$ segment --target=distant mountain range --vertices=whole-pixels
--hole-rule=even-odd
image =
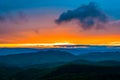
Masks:
[[[0,48],[0,55],[5,55],[14,54],[29,53],[37,52],[41,51],[54,50],[65,51],[71,53],[75,55],[86,54],[86,53],[101,52],[120,52],[120,47],[118,46],[97,46],[83,45],[64,45],[62,46],[66,46],[68,47],[60,48]]]
[[[0,63],[11,65],[20,66],[39,65],[37,64],[46,65],[51,65],[49,64],[55,65],[63,63],[66,63],[74,61],[75,62],[80,62],[81,64],[86,63],[94,62],[107,61],[117,61],[117,64],[120,60],[120,52],[98,52],[90,53],[86,54],[74,55],[66,51],[52,50],[47,50],[45,51],[41,51],[29,53],[15,54],[8,55],[2,56],[0,56]]]
[[[25,54],[15,54],[3,56],[0,56],[0,62],[3,63],[11,65],[24,66],[33,65],[38,64],[42,64],[55,63],[64,62],[68,62],[76,59],[76,56],[67,52],[63,51],[58,51],[51,50],[47,51],[42,51],[30,53],[28,54],[29,53]]]
[[[50,50],[46,50],[35,52],[27,53],[15,54],[0,56],[0,80],[120,80],[120,52],[94,52],[85,54],[75,55],[66,51],[61,51],[54,49],[55,50],[48,49]]]
[[[91,53],[79,55],[79,58],[82,59],[90,61],[102,61],[107,60],[120,61],[120,52],[95,52]]]

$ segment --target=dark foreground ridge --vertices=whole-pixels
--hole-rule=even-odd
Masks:
[[[120,66],[105,66],[89,64],[81,64],[71,63],[67,63],[67,64],[51,67],[48,66],[48,67],[39,68],[40,65],[35,65],[39,67],[31,67],[23,68],[3,66],[0,67],[0,80],[120,80]],[[52,63],[51,65],[53,65]]]

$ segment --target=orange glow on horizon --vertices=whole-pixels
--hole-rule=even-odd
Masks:
[[[63,43],[56,43],[42,44],[0,44],[0,48],[5,47],[9,48],[20,47],[22,48],[23,46],[23,48],[28,47],[42,47],[40,48],[44,47],[42,48],[48,48],[53,47],[59,45],[75,45],[75,44],[67,42]]]
[[[18,33],[6,36],[7,35],[2,35],[0,39],[0,47],[26,47],[37,46],[43,44],[45,45],[42,47],[54,46],[52,45],[56,43],[63,44],[67,42],[68,43],[72,43],[77,45],[81,44],[79,45],[116,45],[118,46],[120,42],[120,35],[117,33],[113,33],[111,32],[112,28],[111,29],[111,30],[107,32],[108,31],[100,30],[95,30],[83,31],[85,30],[79,31],[79,28],[76,26],[71,26],[72,24],[71,25],[61,26],[56,26],[47,28],[41,29],[37,31],[36,30],[34,31],[33,29],[31,30],[18,32]],[[30,45],[27,44],[32,44]]]
[[[88,30],[83,30],[78,26],[74,23],[59,25],[57,25],[51,20],[55,20],[53,18],[51,19],[45,18],[44,17],[45,21],[40,19],[32,19],[30,22],[26,23],[27,22],[21,23],[21,26],[16,27],[16,25],[8,25],[9,27],[13,27],[17,28],[14,33],[8,34],[8,32],[6,36],[6,34],[0,35],[0,47],[16,47],[18,46],[23,47],[37,45],[35,46],[43,44],[47,46],[48,48],[48,45],[51,46],[56,43],[63,44],[67,42],[67,43],[71,43],[79,45],[79,44],[82,45],[120,45],[120,36],[119,29],[115,27],[110,27],[106,30],[98,30],[94,29]],[[30,44],[32,45],[27,45]],[[47,21],[47,25],[46,23]]]
[[[93,45],[98,46],[120,46],[120,42],[114,42],[107,44],[78,44],[66,42],[64,43],[51,43],[47,44],[49,43],[45,44],[0,44],[0,48],[60,48],[60,46],[65,45],[91,45],[95,46]]]
[[[4,25],[3,30],[6,30],[6,32],[2,31],[4,32],[0,35],[0,47],[24,47],[44,45],[44,47],[52,46],[55,44],[60,44],[70,43],[78,45],[80,44],[81,45],[118,45],[116,46],[120,45],[120,28],[116,26],[110,24],[106,25],[105,29],[95,30],[97,29],[83,30],[77,23],[76,25],[76,21],[74,22],[75,21],[68,23],[64,24],[64,23],[60,25],[55,24],[54,20],[57,18],[57,14],[51,14],[53,15],[47,14],[43,16],[42,15],[42,19],[41,16],[37,17],[31,17],[28,22],[25,22],[23,21],[18,24],[15,24],[10,22],[6,24],[6,22]]]
[[[42,35],[39,37],[40,36],[36,36],[33,34],[32,36],[22,39],[23,38],[19,38],[10,43],[6,44],[2,43],[0,45],[1,49],[3,47],[37,47],[39,46],[47,48],[50,47],[54,47],[54,45],[68,45],[72,44],[77,45],[101,45],[116,46],[120,46],[120,37],[119,35],[117,36],[118,35],[114,36],[115,35],[111,36],[112,35],[108,36],[88,36],[84,35],[86,36],[79,35],[75,35],[67,34],[57,35],[59,34],[55,35],[57,34],[53,35],[54,34],[50,35]]]

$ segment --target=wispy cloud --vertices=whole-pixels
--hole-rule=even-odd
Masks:
[[[8,21],[11,22],[15,23],[19,23],[19,21],[28,21],[27,17],[25,13],[21,11],[17,11],[19,12],[15,12],[15,14],[11,12],[6,12],[2,14],[0,14],[0,21],[1,23],[8,22]]]

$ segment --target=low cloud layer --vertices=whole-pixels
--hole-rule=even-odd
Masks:
[[[96,29],[103,28],[103,24],[107,23],[109,21],[109,17],[99,8],[98,7],[95,3],[91,2],[87,5],[83,5],[80,7],[74,10],[68,10],[68,11],[61,14],[59,18],[54,21],[58,24],[60,24],[64,22],[69,22],[73,20],[78,20],[80,26],[85,30],[90,29],[94,27],[98,28]]]

